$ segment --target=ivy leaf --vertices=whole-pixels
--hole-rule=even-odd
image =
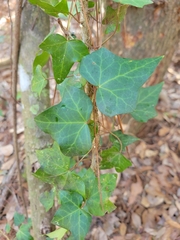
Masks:
[[[74,63],[77,62],[81,61],[81,60],[85,55],[89,54],[89,51],[85,44],[82,41],[73,39],[74,40],[68,40],[62,36],[58,34],[51,34],[40,44],[40,48],[49,53],[52,57],[53,68],[54,76],[56,80],[57,83],[60,83],[65,79]]]
[[[22,222],[23,224],[24,219],[25,221],[25,216],[22,214],[18,214],[20,213],[15,212],[14,217],[14,222],[15,226],[19,226]]]
[[[116,185],[116,174],[104,174],[100,176],[100,181],[101,189],[99,189],[98,185],[98,181],[97,177],[93,177],[94,173],[92,173],[92,170],[88,170],[84,176],[83,179],[85,183],[86,189],[86,200],[84,210],[95,216],[103,216],[106,212],[110,212],[114,210],[115,208],[114,203],[110,202],[109,198],[113,190],[115,189]],[[101,198],[100,195],[100,191],[101,193]]]
[[[126,146],[127,146],[139,140],[140,139],[131,135],[123,134],[122,131],[118,130],[113,132],[113,136],[112,133],[109,138],[110,140],[117,149],[118,147],[118,150],[124,151]],[[117,138],[115,136],[116,134]]]
[[[30,229],[32,225],[32,223],[30,219],[28,219],[28,223],[24,224],[21,225],[19,230],[18,231],[16,235],[17,240],[26,240],[24,239],[29,240],[33,240],[33,238],[30,234]]]
[[[89,128],[86,122],[89,120],[92,110],[92,103],[88,96],[84,92],[84,91],[75,87],[70,86],[69,88],[68,85],[63,97],[62,102],[46,110],[37,116],[35,120],[40,129],[41,129],[45,132],[51,134],[52,138],[56,140],[61,147],[62,152],[67,155],[79,155],[84,154],[90,150],[92,144],[91,141],[91,137]]]
[[[130,5],[141,8],[145,5],[151,4],[154,3],[150,0],[114,0],[112,1],[120,3]]]
[[[75,240],[84,240],[86,235],[89,230],[92,218],[87,212],[82,209],[83,197],[77,193],[74,192],[60,191],[61,206],[56,212],[52,221],[53,224],[60,226],[71,231],[71,237],[68,239]]]
[[[97,86],[98,88],[96,95],[96,101],[98,109],[104,114],[111,117],[120,114],[129,113],[134,111],[136,107],[138,97],[139,89],[146,81],[150,76],[162,58],[163,57],[151,58],[152,59],[133,60],[121,58],[104,48],[102,48],[89,55],[85,56],[81,62],[80,67],[80,72],[83,77],[93,85]]]
[[[40,96],[41,93],[44,87],[47,85],[46,74],[42,72],[42,67],[39,65],[35,68],[32,81],[32,88],[31,86],[32,91],[36,93]]]
[[[159,95],[162,89],[163,83],[161,83],[159,84],[145,88],[141,88],[139,93],[138,98],[136,109],[131,113],[132,117],[138,121],[142,122],[146,122],[150,119],[155,117],[157,114],[155,107],[158,101]]]
[[[39,64],[42,68],[48,61],[49,59],[49,53],[45,52],[41,50],[36,54],[36,56],[33,62],[33,73],[34,71]]]
[[[38,159],[39,162],[41,166],[34,174],[34,176],[38,177],[40,179],[45,182],[48,182],[61,189],[68,190],[76,191],[77,192],[83,196],[85,196],[85,186],[80,176],[75,173],[71,171],[69,171],[70,166],[72,162],[70,158],[62,154],[58,144],[55,141],[52,148],[48,148],[41,150],[37,150],[36,152]],[[50,205],[47,201],[52,199],[51,197],[53,193],[49,192],[47,192],[45,197],[48,199],[47,200],[41,198],[41,202],[44,206],[43,202],[47,203],[49,207]],[[46,210],[48,207],[45,206]]]
[[[47,236],[53,239],[61,240],[67,231],[67,229],[62,228],[58,228],[60,229],[57,229],[54,231],[50,233],[46,234]]]
[[[121,23],[123,19],[126,14],[128,6],[127,5],[123,5],[123,7],[122,5],[119,11],[119,9],[115,9],[110,6],[107,6],[106,13],[105,17],[102,22],[104,25],[108,25],[105,31],[106,34],[108,34],[116,30],[119,31],[120,29],[120,23]]]
[[[84,197],[85,197],[85,185],[83,179],[77,174],[73,172],[69,171],[67,173],[62,175],[58,177],[56,177],[56,184],[58,188],[66,190],[73,191],[78,193]]]
[[[55,193],[54,189],[49,190],[51,191],[46,191],[41,194],[40,199],[41,204],[43,205],[46,211],[46,212],[50,210],[53,206],[54,202]]]
[[[55,177],[64,173],[68,171],[69,170],[70,162],[70,158],[66,156],[62,153],[58,144],[59,143],[54,142],[52,148],[48,148],[41,150],[37,150],[36,153],[38,158],[39,164],[40,162],[41,167],[46,173]]]
[[[100,164],[100,168],[103,169],[110,169],[114,167],[115,168],[117,172],[122,172],[129,167],[133,165],[132,164],[130,160],[129,160],[119,152],[119,150],[114,146],[110,147],[112,148],[102,151],[101,155],[102,159],[102,160]]]
[[[59,17],[59,14],[62,13],[66,15],[67,15],[69,11],[68,9],[67,0],[60,0],[62,1],[56,0],[29,0],[30,3],[38,6],[42,9],[44,10],[44,12],[50,15],[55,17]]]

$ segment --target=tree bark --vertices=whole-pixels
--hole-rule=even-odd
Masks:
[[[32,172],[32,164],[37,161],[36,150],[44,148],[48,146],[51,141],[50,137],[38,129],[34,121],[34,117],[45,109],[49,106],[49,93],[47,88],[43,89],[41,96],[39,97],[31,91],[31,82],[33,66],[33,61],[37,53],[39,44],[43,41],[44,37],[49,33],[49,17],[45,14],[38,8],[27,3],[23,8],[21,23],[21,43],[19,61],[19,67],[18,65],[23,111],[23,115],[25,130],[25,141],[26,163],[27,178],[28,184],[31,213],[33,229],[33,235],[34,239],[39,240],[47,239],[46,237],[41,235],[51,231],[52,229],[51,221],[53,216],[53,209],[46,213],[44,208],[40,202],[40,194],[46,190],[50,190],[50,186],[44,183],[33,177]]]
[[[174,0],[154,0],[154,4],[148,5],[142,9],[134,7],[129,7],[126,15],[125,19],[121,25],[121,32],[116,34],[107,44],[109,45],[108,48],[116,54],[123,57],[127,58],[136,59],[149,58],[164,55],[164,58],[148,81],[146,86],[154,85],[162,81],[168,67],[171,61],[173,55],[177,47],[180,40],[180,1]],[[122,121],[128,123],[128,127],[127,131],[136,134],[143,131],[144,124],[138,122],[128,116]]]
[[[111,49],[114,53],[126,58],[139,59],[143,58],[147,58],[164,55],[164,58],[150,79],[148,85],[150,85],[161,82],[166,71],[170,63],[175,50],[177,47],[180,37],[180,1],[174,0],[154,0],[155,4],[147,5],[142,9],[134,7],[129,7],[124,21],[121,26],[121,32],[113,37],[109,43],[110,51]]]

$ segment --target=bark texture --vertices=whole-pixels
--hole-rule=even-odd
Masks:
[[[142,9],[134,7],[129,7],[124,21],[121,26],[121,32],[112,37],[108,44],[108,48],[116,54],[123,57],[127,58],[136,59],[149,58],[164,55],[164,58],[148,81],[147,86],[156,84],[163,81],[163,77],[171,61],[173,55],[177,47],[180,40],[180,0],[154,0],[154,4],[148,5]],[[128,116],[123,119],[124,122],[128,123],[128,127],[127,131],[131,132],[135,134],[142,132],[145,125],[136,121]]]
[[[139,59],[143,58],[147,58],[164,55],[164,58],[160,64],[156,71],[150,79],[149,84],[150,85],[161,82],[169,64],[172,58],[174,52],[180,39],[180,0],[154,0],[154,4],[148,5],[142,9],[134,7],[129,7],[124,21],[121,26],[121,32],[113,37],[109,43],[109,47],[114,53],[126,58]]]
[[[49,94],[47,88],[43,90],[40,98],[31,91],[31,82],[33,65],[33,61],[38,50],[38,46],[49,32],[49,17],[45,14],[38,8],[27,3],[26,4],[23,9],[22,16],[20,57],[19,58],[19,75],[21,91],[23,111],[23,115],[25,130],[25,140],[26,162],[27,177],[29,190],[29,195],[31,211],[31,215],[33,226],[33,236],[35,240],[42,240],[47,238],[41,235],[51,231],[52,229],[50,222],[53,216],[53,210],[46,213],[44,208],[39,200],[40,194],[46,190],[50,189],[49,185],[44,183],[33,177],[32,172],[32,164],[37,161],[36,152],[37,149],[41,149],[47,147],[51,141],[50,137],[46,135],[38,129],[34,121],[34,117],[45,109],[49,106]],[[36,164],[34,164],[34,168],[36,168]]]

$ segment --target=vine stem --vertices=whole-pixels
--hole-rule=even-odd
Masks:
[[[18,0],[16,4],[15,13],[15,21],[13,29],[13,42],[11,43],[12,49],[12,57],[11,55],[12,61],[11,67],[12,71],[11,74],[12,86],[12,90],[13,106],[13,129],[14,127],[13,136],[14,150],[14,154],[17,164],[18,177],[19,181],[20,193],[23,203],[24,211],[26,215],[26,217],[28,217],[26,205],[24,196],[23,192],[21,175],[20,166],[20,161],[18,153],[17,131],[17,114],[16,105],[17,85],[17,81],[18,75],[17,73],[19,56],[20,38],[20,28],[21,16],[22,6],[23,0]],[[9,2],[8,0],[9,15],[10,13]],[[13,26],[13,24],[11,21],[11,25]],[[10,20],[12,21],[11,17]]]

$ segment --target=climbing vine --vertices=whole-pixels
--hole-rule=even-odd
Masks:
[[[43,193],[40,200],[47,211],[53,207],[56,199],[59,205],[51,222],[61,228],[47,235],[59,239],[68,231],[69,239],[84,239],[90,227],[92,216],[101,216],[114,210],[116,206],[108,199],[116,186],[117,174],[112,173],[101,174],[101,169],[108,169],[115,168],[117,173],[121,172],[132,165],[131,161],[127,158],[125,153],[128,149],[128,145],[138,140],[138,138],[125,134],[122,127],[121,116],[128,113],[138,121],[145,122],[156,116],[155,107],[157,103],[159,94],[162,88],[162,83],[148,87],[143,87],[163,57],[135,60],[127,59],[117,56],[103,46],[120,29],[120,25],[126,13],[129,4],[138,8],[151,3],[151,0],[114,0],[114,5],[105,6],[99,1],[72,0],[71,2],[66,0],[29,0],[30,3],[38,6],[46,13],[56,18],[61,28],[63,35],[51,32],[39,46],[40,50],[35,59],[33,65],[32,91],[39,96],[47,84],[47,76],[43,71],[43,67],[51,57],[54,77],[61,97],[61,102],[47,109],[34,118],[39,128],[46,133],[50,134],[55,143],[50,147],[36,152],[40,166],[32,175],[52,185],[52,189]],[[78,25],[82,27],[82,38],[78,40],[76,35],[70,31],[71,21],[76,21]],[[105,117],[110,117],[112,121],[111,126],[105,126]],[[103,145],[104,136],[108,137],[108,148]],[[84,166],[89,162],[89,168]]]

